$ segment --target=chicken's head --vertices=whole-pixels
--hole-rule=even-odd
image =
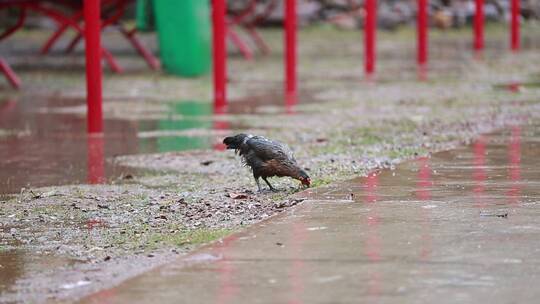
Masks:
[[[300,175],[298,179],[301,181],[302,185],[307,186],[305,187],[310,187],[311,180],[310,178],[305,171],[301,170]]]

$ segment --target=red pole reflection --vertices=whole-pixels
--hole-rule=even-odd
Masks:
[[[238,239],[238,235],[233,235],[223,239],[220,245],[217,249],[218,253],[222,258],[218,261],[219,285],[216,303],[220,304],[231,303],[235,303],[231,300],[239,293],[239,288],[234,281],[234,277],[236,273],[236,269],[232,263],[227,257],[228,252],[232,244]]]
[[[520,190],[521,171],[520,173],[521,159],[521,127],[517,126],[513,126],[511,133],[511,137],[508,149],[509,171],[509,177],[512,182],[512,186],[509,190],[507,194],[509,199],[509,203],[513,204],[517,203],[519,198],[521,189]]]
[[[378,232],[378,227],[380,223],[380,218],[377,211],[375,203],[378,199],[377,192],[378,183],[379,183],[377,172],[372,172],[365,179],[365,187],[366,195],[365,202],[372,205],[367,218],[367,235],[365,245],[365,253],[368,259],[372,262],[377,262],[381,261],[381,241]],[[369,273],[368,290],[368,294],[372,296],[379,296],[381,289],[381,274],[377,272]]]
[[[419,200],[426,201],[431,199],[432,197],[430,188],[433,184],[431,173],[432,171],[429,164],[429,158],[425,157],[418,158],[419,168],[418,175],[417,188],[415,192],[416,196]],[[432,244],[431,227],[429,226],[430,218],[429,209],[423,208],[421,209],[422,223],[422,229],[423,231],[421,237],[422,242],[421,247],[422,245],[420,256],[422,260],[426,260],[431,254],[432,250]]]
[[[474,166],[473,177],[475,184],[473,189],[475,200],[475,207],[479,208],[483,208],[486,204],[483,200],[483,194],[485,190],[485,180],[487,179],[487,175],[485,171],[486,155],[485,147],[486,143],[485,137],[481,136],[475,141],[473,148],[474,154]]]
[[[418,180],[417,184],[416,197],[421,200],[427,200],[431,199],[431,193],[429,188],[433,185],[431,178],[431,169],[429,165],[429,158],[425,157],[418,158],[418,160],[420,167],[418,173]]]
[[[9,100],[2,102],[0,102],[0,122],[5,121],[8,117],[12,115],[12,113],[15,109],[17,106],[17,102],[14,100]]]
[[[218,135],[216,139],[214,140],[213,149],[218,151],[222,151],[226,149],[226,147],[222,142],[222,140],[221,131],[229,130],[230,128],[230,122],[226,120],[223,119],[223,116],[226,112],[225,108],[215,108],[214,113],[213,130],[219,132],[216,132]]]
[[[89,135],[87,139],[87,179],[88,183],[93,184],[103,183],[105,180],[104,157],[104,140],[101,135],[97,136],[93,136]]]
[[[305,268],[303,249],[303,245],[307,238],[307,229],[303,223],[295,222],[293,225],[290,244],[290,248],[292,255],[292,264],[288,275],[291,289],[290,292],[291,297],[288,303],[291,304],[299,304],[303,303],[301,297],[304,291],[303,273]]]

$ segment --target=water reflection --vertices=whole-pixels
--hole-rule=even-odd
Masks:
[[[96,184],[105,182],[106,179],[105,174],[104,146],[104,141],[102,136],[100,135],[93,136],[89,135],[87,142],[88,155],[87,162],[87,182],[90,184]]]
[[[209,118],[212,113],[212,109],[211,104],[192,101],[182,101],[184,102],[172,103],[169,106],[168,115],[172,116],[177,115],[184,118],[180,120],[167,119],[158,121],[157,130],[164,131],[180,131],[194,129],[211,129],[212,123]],[[159,136],[156,141],[157,147],[156,151],[160,152],[179,151],[198,149],[207,149],[211,147],[210,139],[205,137],[183,136]]]
[[[5,292],[9,290],[15,283],[24,273],[24,255],[20,252],[16,251],[0,250],[0,295]]]
[[[214,114],[213,129],[215,130],[217,134],[220,134],[221,132],[230,130],[230,122],[224,118],[224,117],[226,113],[226,109],[224,108],[214,108]],[[222,136],[218,136],[220,137],[215,138],[213,142],[213,149],[219,151],[224,151],[226,148],[225,144],[223,144],[222,140]]]
[[[365,250],[365,254],[370,262],[377,262],[381,261],[381,241],[378,229],[380,222],[380,217],[378,211],[378,207],[376,203],[378,199],[377,189],[379,182],[378,172],[372,172],[366,177],[364,182],[365,196],[365,203],[371,205],[367,215],[367,228],[365,244],[364,246]],[[370,296],[378,297],[381,293],[382,275],[376,270],[370,272],[367,284],[368,288],[367,291]]]
[[[86,137],[86,121],[83,115],[71,112],[63,113],[65,107],[72,109],[79,107],[84,110],[84,99],[43,99],[34,100],[25,99],[17,100],[7,100],[0,103],[0,168],[0,194],[18,193],[22,187],[35,187],[51,185],[83,183],[103,183],[112,178],[130,173],[131,169],[117,167],[106,159],[113,156],[130,154],[188,150],[193,149],[222,149],[220,132],[227,132],[230,128],[230,123],[224,114],[214,120],[211,104],[202,102],[190,101],[173,102],[168,105],[167,118],[161,120],[143,119],[139,121],[123,120],[105,120],[105,134],[102,138]]]
[[[475,200],[475,207],[482,208],[486,206],[484,199],[485,186],[485,182],[487,178],[486,169],[486,140],[484,136],[479,136],[473,144],[474,160],[473,178],[475,182],[473,189],[474,198]]]
[[[517,126],[511,127],[511,133],[510,142],[508,146],[508,153],[509,167],[508,172],[511,183],[511,187],[507,193],[510,204],[517,204],[519,201],[521,189],[521,183],[520,185],[521,175],[521,127]]]
[[[0,249],[0,302],[5,303],[17,302],[21,301],[15,296],[17,292],[16,287],[17,282],[21,279],[30,277],[36,273],[40,273],[61,267],[69,267],[75,264],[81,263],[81,261],[77,260],[49,255],[39,255],[23,250],[6,250]],[[12,296],[11,298],[6,300],[3,296],[7,294]]]
[[[417,74],[418,80],[423,81],[427,81],[428,79],[428,66],[425,64],[419,64],[417,67]]]
[[[220,304],[235,303],[234,299],[239,295],[239,286],[235,283],[237,269],[235,267],[234,261],[231,261],[228,257],[231,246],[238,240],[238,236],[231,236],[223,239],[215,249],[216,255],[221,257],[218,262],[217,268],[219,284],[218,286],[216,303]]]
[[[419,167],[417,179],[417,187],[415,193],[417,198],[422,201],[428,201],[432,199],[431,188],[434,184],[432,180],[432,171],[430,165],[430,159],[427,157],[421,157],[416,161]],[[421,235],[421,247],[420,260],[426,261],[431,256],[432,248],[431,221],[430,211],[432,206],[430,205],[425,205],[420,209],[421,215],[421,226],[422,230]]]
[[[307,228],[305,224],[301,222],[297,222],[292,225],[292,230],[290,236],[290,244],[289,249],[292,256],[292,261],[289,270],[288,276],[290,289],[288,293],[289,299],[287,303],[292,304],[299,304],[304,303],[302,297],[305,288],[306,268],[304,257],[304,244],[306,241],[308,236],[307,232]]]

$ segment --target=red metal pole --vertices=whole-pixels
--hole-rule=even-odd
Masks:
[[[484,0],[475,0],[475,5],[474,30],[474,50],[478,52],[482,51],[484,47],[484,24],[485,20],[484,15]]]
[[[520,24],[519,20],[520,16],[520,0],[512,0],[511,3],[511,47],[512,51],[518,51],[520,48]]]
[[[101,46],[100,35],[101,27],[100,8],[101,10],[100,0],[84,0],[84,7],[85,29],[86,76],[87,84],[87,132],[92,133],[101,133],[103,130],[102,105],[102,85]]]
[[[212,0],[213,39],[213,64],[214,98],[214,108],[222,108],[227,105],[226,92],[226,35],[227,31],[226,26],[226,0]]]
[[[285,5],[285,49],[286,47],[285,56],[285,97],[286,105],[290,106],[296,104],[297,100],[297,75],[296,71],[297,59],[297,39],[296,35],[297,25],[296,4],[296,0],[286,0]]]
[[[365,7],[366,13],[364,30],[365,30],[364,36],[365,42],[364,44],[365,48],[365,57],[364,55],[365,71],[366,75],[369,77],[374,73],[375,69],[376,53],[375,54],[376,42],[376,28],[377,0],[365,0]]]
[[[428,0],[418,0],[417,32],[418,36],[417,37],[417,60],[419,71],[419,79],[426,79],[426,69],[428,58],[428,14],[427,10],[428,6]]]

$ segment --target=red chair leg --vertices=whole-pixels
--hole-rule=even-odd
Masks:
[[[21,87],[21,81],[5,60],[2,58],[0,58],[0,72],[2,72],[6,77],[12,86],[17,89]]]
[[[228,34],[232,41],[237,47],[246,60],[250,60],[253,58],[253,54],[250,48],[249,47],[240,37],[234,30],[230,29],[228,29]]]
[[[247,32],[251,38],[255,43],[262,53],[266,55],[270,53],[270,48],[262,38],[255,28],[250,26],[245,28]]]
[[[24,23],[26,19],[27,14],[25,8],[21,8],[21,9],[17,23],[11,27],[6,29],[1,35],[0,33],[0,40],[6,39],[9,36],[15,32],[24,25]]]
[[[113,72],[118,74],[123,73],[124,70],[123,69],[118,63],[116,60],[108,50],[104,48],[102,48],[102,55],[105,60]]]
[[[71,41],[66,48],[65,51],[66,54],[73,52],[73,51],[77,45],[82,39],[83,38],[81,34],[79,33],[77,33],[77,34]]]
[[[63,33],[67,30],[68,26],[68,24],[62,24],[50,37],[43,46],[40,52],[40,54],[44,55],[48,54],[53,45]]]
[[[119,26],[120,31],[144,59],[150,68],[154,70],[158,70],[160,66],[160,62],[140,41],[136,36],[136,29],[130,30],[132,31],[127,31],[123,26]]]

